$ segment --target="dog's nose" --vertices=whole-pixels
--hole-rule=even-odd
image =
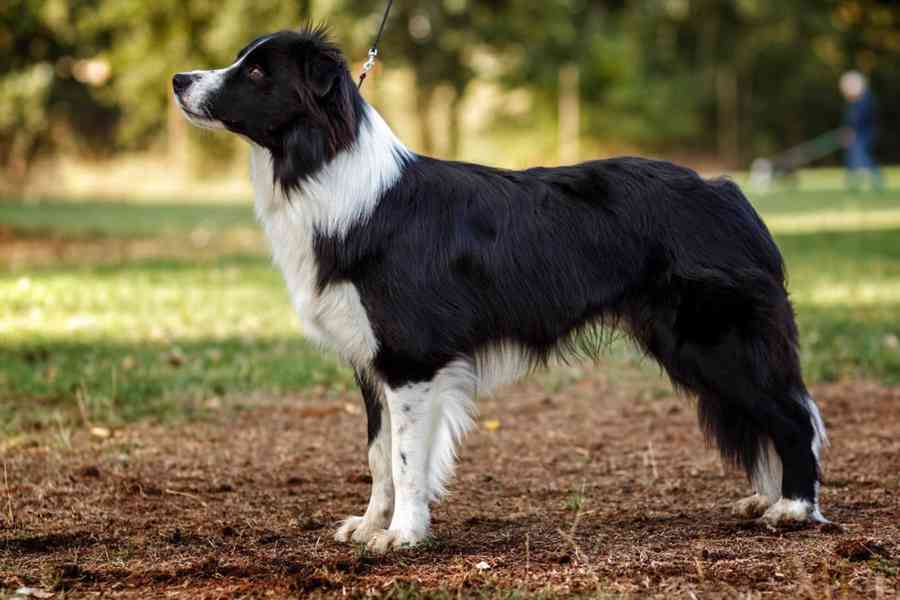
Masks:
[[[172,82],[173,88],[176,93],[180,93],[184,91],[189,88],[192,83],[194,79],[192,75],[184,73],[179,73],[174,76]]]

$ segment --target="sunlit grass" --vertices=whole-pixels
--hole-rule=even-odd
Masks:
[[[24,236],[62,237],[70,239],[161,237],[173,235],[184,235],[197,230],[215,232],[226,230],[250,228],[255,226],[252,203],[249,198],[242,204],[223,203],[213,204],[201,204],[190,201],[180,203],[163,201],[152,204],[140,204],[125,202],[48,201],[21,203],[0,199],[0,225],[13,229],[18,234]]]
[[[201,414],[224,403],[238,403],[249,397],[276,397],[314,388],[343,389],[353,384],[350,372],[302,340],[280,276],[272,266],[248,203],[222,205],[91,203],[0,204],[0,238],[11,235],[16,244],[0,244],[0,431],[22,430],[76,420],[115,423],[146,417],[165,418]],[[790,288],[800,324],[804,368],[811,382],[859,377],[900,384],[900,192],[855,195],[815,189],[785,190],[753,198],[777,237],[788,267]],[[13,250],[20,239],[27,243],[23,254],[12,257]],[[53,254],[38,257],[45,245],[55,245]]]

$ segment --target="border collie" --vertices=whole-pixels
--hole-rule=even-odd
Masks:
[[[772,525],[825,520],[818,508],[819,452],[826,439],[822,419],[801,378],[794,313],[786,291],[783,260],[768,230],[736,185],[724,180],[706,181],[691,170],[665,162],[629,157],[595,161],[572,166],[514,171],[436,159],[411,153],[359,93],[342,54],[321,28],[273,33],[251,42],[228,68],[176,74],[173,80],[175,97],[186,118],[199,127],[228,130],[249,140],[256,209],[306,335],[354,367],[368,417],[368,459],[374,483],[366,512],[341,522],[335,539],[365,543],[375,553],[419,543],[429,534],[430,504],[443,496],[454,466],[456,445],[471,426],[475,398],[553,359],[596,355],[598,335],[618,326],[663,367],[676,386],[697,396],[700,425],[727,460],[745,469],[756,493],[734,505],[735,513]]]

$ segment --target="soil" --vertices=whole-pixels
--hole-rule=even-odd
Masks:
[[[26,586],[34,597],[212,598],[253,597],[510,597],[509,591],[556,596],[687,598],[896,598],[900,588],[900,390],[859,383],[827,385],[813,389],[830,431],[821,501],[824,514],[836,524],[777,531],[732,516],[728,505],[749,492],[743,476],[723,466],[699,435],[691,402],[667,392],[647,394],[646,386],[623,384],[596,373],[554,392],[535,379],[481,401],[480,425],[464,443],[451,496],[434,510],[434,539],[421,547],[380,557],[332,540],[337,520],[363,511],[368,498],[364,419],[355,396],[282,398],[241,411],[225,410],[209,420],[175,425],[140,424],[117,430],[58,434],[7,449],[2,456],[0,507],[0,598]]]

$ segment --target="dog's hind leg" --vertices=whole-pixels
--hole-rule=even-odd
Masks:
[[[335,539],[340,542],[348,542],[367,543],[376,532],[382,531],[389,525],[393,515],[394,491],[391,463],[391,435],[390,414],[384,398],[383,385],[367,374],[357,372],[356,378],[361,390],[366,410],[368,422],[368,459],[372,480],[371,496],[364,516],[351,516],[344,520],[335,534]]]
[[[458,360],[444,368],[437,379],[432,400],[435,404],[432,414],[435,420],[432,425],[432,439],[429,461],[429,495],[431,501],[436,502],[446,494],[446,486],[452,477],[456,460],[456,449],[463,436],[470,430],[473,424],[472,416],[475,411],[473,401],[476,394],[476,374],[471,361]]]
[[[817,504],[819,477],[818,451],[824,441],[824,431],[818,411],[801,388],[794,384],[759,384],[749,365],[739,368],[744,361],[731,361],[743,351],[732,353],[725,349],[698,355],[695,347],[689,362],[700,369],[699,385],[713,393],[701,393],[699,400],[700,419],[704,429],[717,444],[725,459],[745,467],[756,494],[734,505],[734,511],[743,516],[761,517],[763,522],[772,525],[809,521],[824,521]],[[779,379],[778,375],[759,380]]]
[[[819,464],[818,452],[825,440],[824,427],[817,409],[805,390],[795,347],[796,333],[790,306],[784,293],[774,286],[767,290],[757,281],[763,293],[744,297],[738,288],[698,288],[701,284],[692,281],[690,289],[682,288],[686,301],[653,310],[654,319],[634,319],[636,336],[649,353],[656,357],[677,384],[698,394],[700,422],[708,437],[718,445],[724,459],[745,468],[757,493],[736,507],[743,515],[762,515],[763,522],[773,525],[810,521],[824,521],[818,507]]]
[[[816,405],[805,390],[793,389],[778,405],[785,419],[774,421],[770,430],[772,442],[781,460],[782,465],[781,498],[766,510],[760,521],[773,526],[809,521],[828,522],[819,510],[818,499],[820,468],[819,463],[819,451],[827,442],[824,425]]]
[[[735,502],[732,507],[732,512],[737,516],[747,518],[756,518],[762,516],[769,507],[781,498],[782,465],[781,460],[771,440],[766,439],[759,450],[749,476],[754,493],[750,496]]]

